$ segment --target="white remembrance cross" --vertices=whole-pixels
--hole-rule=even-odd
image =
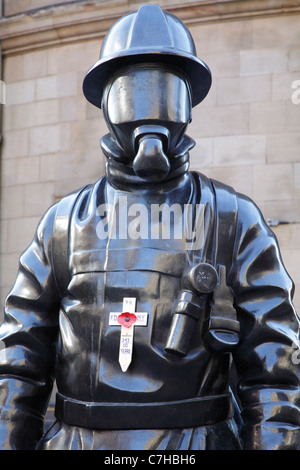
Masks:
[[[147,326],[147,318],[148,314],[144,312],[135,313],[136,305],[136,298],[123,298],[123,313],[119,313],[111,312],[109,318],[109,325],[114,326],[121,326],[120,346],[119,351],[119,361],[122,371],[126,372],[131,362],[132,358],[134,328],[134,326]]]

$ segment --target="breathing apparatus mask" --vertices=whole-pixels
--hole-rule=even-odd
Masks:
[[[189,83],[187,77],[173,69],[167,68],[160,64],[147,63],[125,67],[116,73],[105,86],[101,105],[107,125],[112,136],[122,150],[122,162],[131,165],[136,175],[147,181],[159,181],[168,176],[172,162],[172,155],[176,154],[176,149],[183,137],[187,127],[191,120],[191,95]]]

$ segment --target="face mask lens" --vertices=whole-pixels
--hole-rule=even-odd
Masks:
[[[162,67],[151,64],[145,64],[141,66],[133,66],[123,70],[112,79],[108,87],[104,104],[104,113],[109,129],[119,144],[132,158],[136,155],[137,147],[134,135],[137,128],[151,126],[160,126],[166,130],[162,135],[165,153],[177,145],[190,121],[191,113],[191,103],[189,91],[186,81],[178,75]],[[168,140],[166,145],[165,140],[166,131],[168,135]]]

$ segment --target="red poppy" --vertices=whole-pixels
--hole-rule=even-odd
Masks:
[[[118,324],[119,323],[127,328],[128,328],[134,323],[135,323],[137,318],[135,314],[133,313],[125,312],[121,314],[117,317]]]

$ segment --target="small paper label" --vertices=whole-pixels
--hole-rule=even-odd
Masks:
[[[132,360],[133,345],[134,327],[137,326],[147,326],[148,316],[147,312],[139,312],[135,313],[136,302],[136,298],[123,298],[123,312],[121,313],[111,312],[109,315],[109,326],[121,326],[120,342],[119,353],[119,361],[122,371],[126,372]]]

